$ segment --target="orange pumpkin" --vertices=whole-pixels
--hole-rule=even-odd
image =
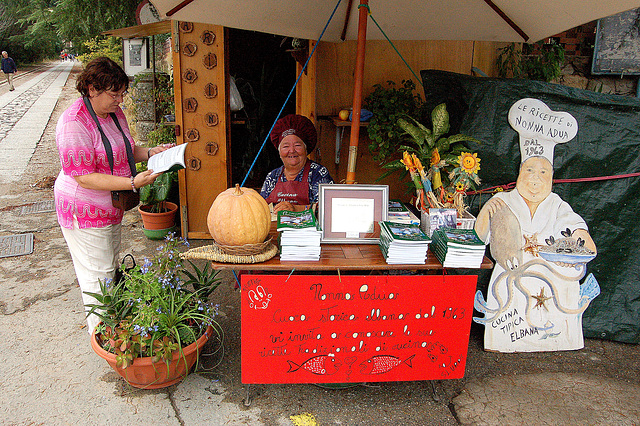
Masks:
[[[235,188],[230,188],[219,194],[214,201],[208,213],[207,224],[210,234],[216,242],[223,245],[236,246],[247,244],[263,243],[269,232],[271,224],[271,215],[268,205],[259,193],[250,188],[241,187],[237,183]]]

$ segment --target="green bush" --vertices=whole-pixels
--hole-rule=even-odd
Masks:
[[[152,147],[164,144],[176,143],[176,139],[174,127],[173,125],[159,125],[155,130],[151,131],[147,134],[147,146]]]
[[[379,84],[374,85],[374,91],[367,96],[364,101],[365,108],[373,113],[367,129],[370,140],[369,149],[376,161],[383,162],[396,155],[400,144],[404,137],[404,132],[397,124],[400,118],[408,116],[421,121],[423,102],[419,95],[415,94],[415,83],[410,80],[403,80],[401,88],[396,88],[394,81],[387,81],[387,88]]]
[[[95,58],[105,56],[122,66],[122,45],[120,39],[115,37],[110,37],[98,36],[83,43],[84,47],[89,51],[86,53],[78,56],[78,59],[85,65]]]
[[[545,44],[540,42],[533,44],[520,44],[512,43],[501,49],[496,61],[499,77],[508,78],[522,78],[550,82],[557,78],[561,75],[561,69],[564,64],[565,56],[564,48],[561,44],[551,43]]]

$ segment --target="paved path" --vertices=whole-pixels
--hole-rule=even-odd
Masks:
[[[466,425],[603,425],[625,425],[632,426],[640,424],[640,385],[583,374],[552,373],[496,377],[474,380],[468,383],[462,393],[452,400],[458,421]]]
[[[0,142],[3,154],[0,158],[0,184],[17,181],[27,166],[45,129],[62,89],[73,66],[73,62],[61,62],[30,80],[16,87],[16,90],[8,92],[0,97]]]

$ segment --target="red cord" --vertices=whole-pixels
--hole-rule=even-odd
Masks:
[[[640,172],[636,173],[632,173],[619,175],[604,176],[584,178],[562,179],[554,179],[552,183],[566,183],[589,182],[618,179],[634,177],[640,176]],[[491,187],[475,191],[469,191],[465,193],[468,195],[472,195],[489,193],[502,191],[506,191],[510,190],[514,188],[516,183],[512,182],[505,185],[498,185]]]

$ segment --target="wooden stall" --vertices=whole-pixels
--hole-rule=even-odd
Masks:
[[[163,21],[156,23],[110,31],[105,34],[120,37],[136,37],[166,32],[171,28],[177,139],[178,143],[191,142],[186,152],[187,169],[180,172],[181,236],[198,239],[209,239],[206,218],[210,205],[218,194],[232,185],[231,179],[231,143],[242,143],[231,139],[231,121],[229,107],[229,32],[222,26],[174,21]],[[336,116],[341,109],[350,107],[352,102],[356,51],[356,40],[338,43],[320,42],[299,81],[295,94],[296,112],[309,117],[318,126],[319,142],[311,157],[326,166],[337,183],[346,178],[349,129],[345,128],[339,155],[341,161],[336,162],[336,125],[329,117]],[[423,69],[436,69],[468,74],[476,67],[489,75],[495,75],[496,50],[505,43],[461,41],[398,41],[395,45],[416,73]],[[367,41],[363,87],[363,98],[372,91],[374,85],[394,81],[399,86],[404,79],[413,79],[421,94],[420,84],[388,42],[377,40]],[[358,183],[372,183],[382,174],[382,170],[369,153],[367,132],[361,129],[356,169]],[[404,198],[405,186],[395,178],[379,182],[390,186],[390,198]],[[306,54],[296,55],[296,68],[290,71],[297,77],[316,44],[310,40]]]
[[[182,235],[188,238],[202,239],[211,238],[208,232],[206,221],[208,211],[216,196],[230,186],[230,165],[228,156],[230,137],[226,36],[226,30],[220,26],[175,21],[172,28],[174,89],[176,103],[177,143],[189,143],[185,155],[186,169],[179,172],[181,225]]]
[[[179,130],[178,143],[191,142],[186,154],[188,168],[180,173],[181,230],[184,237],[209,240],[206,218],[210,205],[219,193],[231,186],[231,144],[242,142],[231,140],[229,101],[229,71],[227,66],[229,51],[228,31],[219,26],[174,21],[172,26],[174,75],[176,107],[176,123]],[[356,41],[349,41],[341,43],[320,42],[298,83],[295,94],[296,112],[307,116],[317,125],[320,142],[311,157],[327,167],[337,183],[345,179],[348,142],[348,130],[344,132],[346,143],[342,144],[340,156],[344,161],[335,164],[335,125],[326,117],[335,116],[340,109],[351,106],[353,92],[353,72],[355,64]],[[439,41],[404,41],[395,44],[415,71],[430,68],[470,74],[473,66],[491,75],[493,71],[497,48],[503,44],[485,42]],[[364,96],[371,92],[375,84],[385,84],[390,79],[399,85],[403,79],[416,79],[387,41],[368,41],[365,65]],[[360,134],[360,142],[357,164],[357,182],[362,183],[373,183],[383,171],[369,154],[367,133],[364,129]],[[392,179],[380,183],[390,185],[390,198],[402,198],[405,190],[402,183]],[[290,72],[299,75],[308,56],[296,57],[296,69]],[[314,50],[315,42],[309,42],[308,55]],[[211,34],[209,45],[204,33]]]

